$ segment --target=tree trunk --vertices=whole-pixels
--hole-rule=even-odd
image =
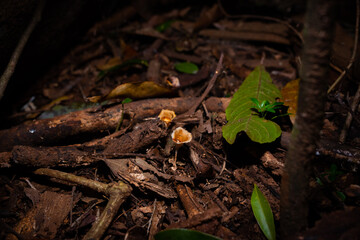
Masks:
[[[316,142],[319,138],[319,134],[323,123],[324,108],[326,92],[326,82],[328,70],[332,36],[334,21],[334,1],[322,0],[309,0],[308,3],[305,24],[304,36],[305,42],[302,59],[301,79],[299,92],[298,109],[295,123],[285,165],[285,169],[282,177],[281,190],[281,233],[282,239],[291,239],[307,226],[308,206],[307,202],[309,182],[308,184],[311,162],[315,155]]]

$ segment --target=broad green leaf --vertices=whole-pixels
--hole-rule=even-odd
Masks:
[[[276,238],[276,234],[275,229],[274,220],[271,208],[269,203],[265,197],[262,193],[258,188],[256,184],[254,184],[254,187],[251,198],[251,206],[255,217],[262,231],[268,240],[275,240]]]
[[[208,234],[193,230],[183,229],[168,229],[170,230],[165,230],[158,233],[154,236],[155,240],[222,240],[219,238]]]
[[[273,83],[269,74],[265,71],[263,66],[257,66],[244,81],[232,98],[226,110],[226,118],[228,122],[223,128],[223,136],[230,145],[235,141],[237,133],[244,131],[252,141],[262,143],[272,142],[281,135],[281,129],[277,124],[269,120],[261,118],[250,109],[255,106],[251,98],[256,98],[260,104],[266,101],[273,103],[276,98],[281,98],[281,93]]]
[[[183,62],[175,64],[175,69],[180,72],[191,74],[195,74],[197,73],[199,69],[198,69],[197,65],[194,64],[190,62]]]

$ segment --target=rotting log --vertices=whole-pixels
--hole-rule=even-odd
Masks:
[[[90,149],[85,143],[84,145],[52,147],[46,147],[42,146],[38,147],[24,146],[20,145],[13,147],[10,156],[3,156],[8,160],[7,164],[10,165],[10,160],[15,164],[23,166],[32,167],[70,167],[85,166],[95,162],[103,158],[104,154],[110,156],[114,154],[135,152],[162,137],[165,128],[161,121],[152,120],[143,122],[136,125],[134,130],[119,137],[110,139],[106,143],[106,145],[98,146],[96,147],[104,150],[97,153],[92,152],[93,146]]]
[[[112,131],[116,128],[122,113],[122,109],[121,104],[107,108],[92,108],[75,112],[49,119],[37,120],[0,131],[0,152],[9,151],[15,145],[38,146],[49,146],[57,144],[71,144],[80,139],[82,143],[97,136],[103,136],[107,134],[107,131]],[[124,104],[124,111],[129,115],[134,115],[133,119],[124,117],[123,126],[127,126],[131,120],[138,121],[148,117],[155,116],[163,109],[170,109],[179,114],[186,112],[193,104],[197,98],[163,98],[161,99],[152,99],[142,100]],[[224,111],[230,99],[223,99],[215,100],[210,98],[206,101],[206,105],[209,111]]]

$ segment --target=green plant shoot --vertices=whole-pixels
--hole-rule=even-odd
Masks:
[[[255,105],[255,107],[251,109],[256,112],[261,118],[266,118],[267,113],[270,113],[268,112],[275,114],[277,109],[281,108],[282,107],[284,103],[282,102],[275,102],[270,104],[270,102],[266,100],[265,100],[261,103],[255,98],[250,98],[251,100]],[[275,116],[273,119],[280,116]],[[287,115],[289,114],[284,114]]]

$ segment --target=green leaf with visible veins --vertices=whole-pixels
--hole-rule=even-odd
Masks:
[[[272,82],[270,75],[265,71],[263,66],[259,66],[254,69],[244,81],[232,98],[229,105],[226,110],[226,118],[228,122],[222,129],[223,131],[223,136],[229,144],[233,144],[238,133],[244,131],[252,141],[262,143],[272,142],[281,135],[281,128],[274,122],[261,118],[257,115],[251,109],[255,107],[254,102],[250,99],[255,98],[260,103],[267,101],[271,103],[275,102],[275,98],[281,98],[281,94],[279,90]]]

